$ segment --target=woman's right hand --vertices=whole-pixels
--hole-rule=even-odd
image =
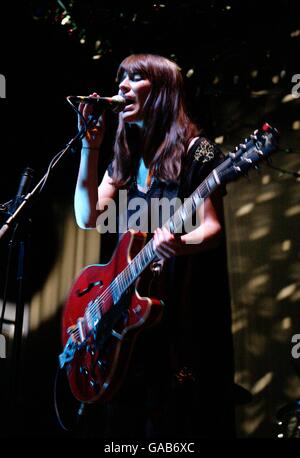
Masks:
[[[103,140],[105,129],[105,117],[103,112],[96,122],[92,122],[92,123],[88,129],[85,136],[82,140],[82,147],[93,149],[98,149],[100,146]],[[89,121],[89,118],[93,111],[93,105],[89,104],[80,103],[78,108],[87,122]],[[80,116],[78,114],[78,129],[82,128],[84,123]],[[99,97],[98,93],[93,93],[88,96],[90,97]]]

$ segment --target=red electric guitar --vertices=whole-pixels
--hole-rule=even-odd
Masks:
[[[62,327],[63,351],[59,357],[60,368],[66,368],[70,387],[75,398],[84,403],[91,403],[97,401],[105,401],[111,398],[117,390],[125,376],[135,338],[144,327],[152,325],[160,319],[163,311],[163,305],[160,300],[140,295],[138,291],[142,291],[149,281],[149,266],[156,257],[152,238],[145,246],[146,233],[128,231],[122,238],[110,262],[105,265],[92,265],[85,268],[74,283],[64,308]],[[191,216],[199,205],[219,186],[235,180],[276,149],[278,137],[278,131],[266,123],[260,131],[256,131],[238,147],[234,153],[229,153],[221,164],[217,166],[184,203],[164,225],[174,234],[185,220]]]

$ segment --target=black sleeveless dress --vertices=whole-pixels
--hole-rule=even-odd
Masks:
[[[137,340],[126,381],[114,400],[106,406],[105,427],[106,438],[154,438],[167,437],[175,439],[179,437],[234,437],[233,379],[234,373],[230,301],[228,281],[225,236],[224,232],[222,240],[217,248],[202,253],[171,258],[165,262],[158,284],[158,293],[165,304],[163,318],[159,324],[143,332]],[[201,136],[190,149],[186,157],[179,183],[165,183],[155,179],[147,193],[141,192],[138,188],[134,177],[128,189],[128,203],[137,196],[144,201],[146,212],[153,197],[180,198],[188,197],[222,159],[222,154],[217,147]],[[132,211],[127,209],[127,219],[129,222]],[[112,163],[108,168],[108,173],[112,175]],[[151,223],[149,214],[149,230]]]

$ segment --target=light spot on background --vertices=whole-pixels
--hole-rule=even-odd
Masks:
[[[292,284],[285,287],[280,290],[276,297],[276,300],[280,301],[286,299],[292,295],[296,290],[297,284],[295,283]]]
[[[267,387],[271,382],[273,378],[273,372],[269,372],[267,373],[255,383],[251,390],[252,395],[256,395]]]
[[[254,203],[248,203],[239,208],[236,213],[236,216],[239,217],[243,216],[250,213],[254,208]]]
[[[256,240],[264,237],[270,233],[270,227],[263,227],[256,229],[249,234],[249,240]]]

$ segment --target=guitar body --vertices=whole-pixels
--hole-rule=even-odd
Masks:
[[[150,268],[146,269],[133,286],[121,299],[118,304],[114,304],[112,294],[104,294],[104,298],[101,302],[101,316],[96,332],[91,331],[93,327],[88,315],[94,308],[93,304],[99,302],[99,296],[105,291],[120,272],[124,271],[130,262],[143,247],[146,239],[146,234],[139,232],[128,231],[122,238],[110,262],[105,265],[92,265],[85,268],[73,284],[64,308],[62,324],[62,340],[65,347],[73,330],[76,326],[76,341],[82,341],[82,346],[76,350],[73,358],[66,365],[68,379],[72,393],[79,401],[89,403],[97,401],[103,402],[110,399],[120,386],[125,376],[136,336],[143,328],[154,324],[162,317],[163,303],[157,299],[139,295],[139,291],[147,291],[152,278]],[[77,325],[84,316],[83,327]],[[91,323],[90,329],[85,323]]]

